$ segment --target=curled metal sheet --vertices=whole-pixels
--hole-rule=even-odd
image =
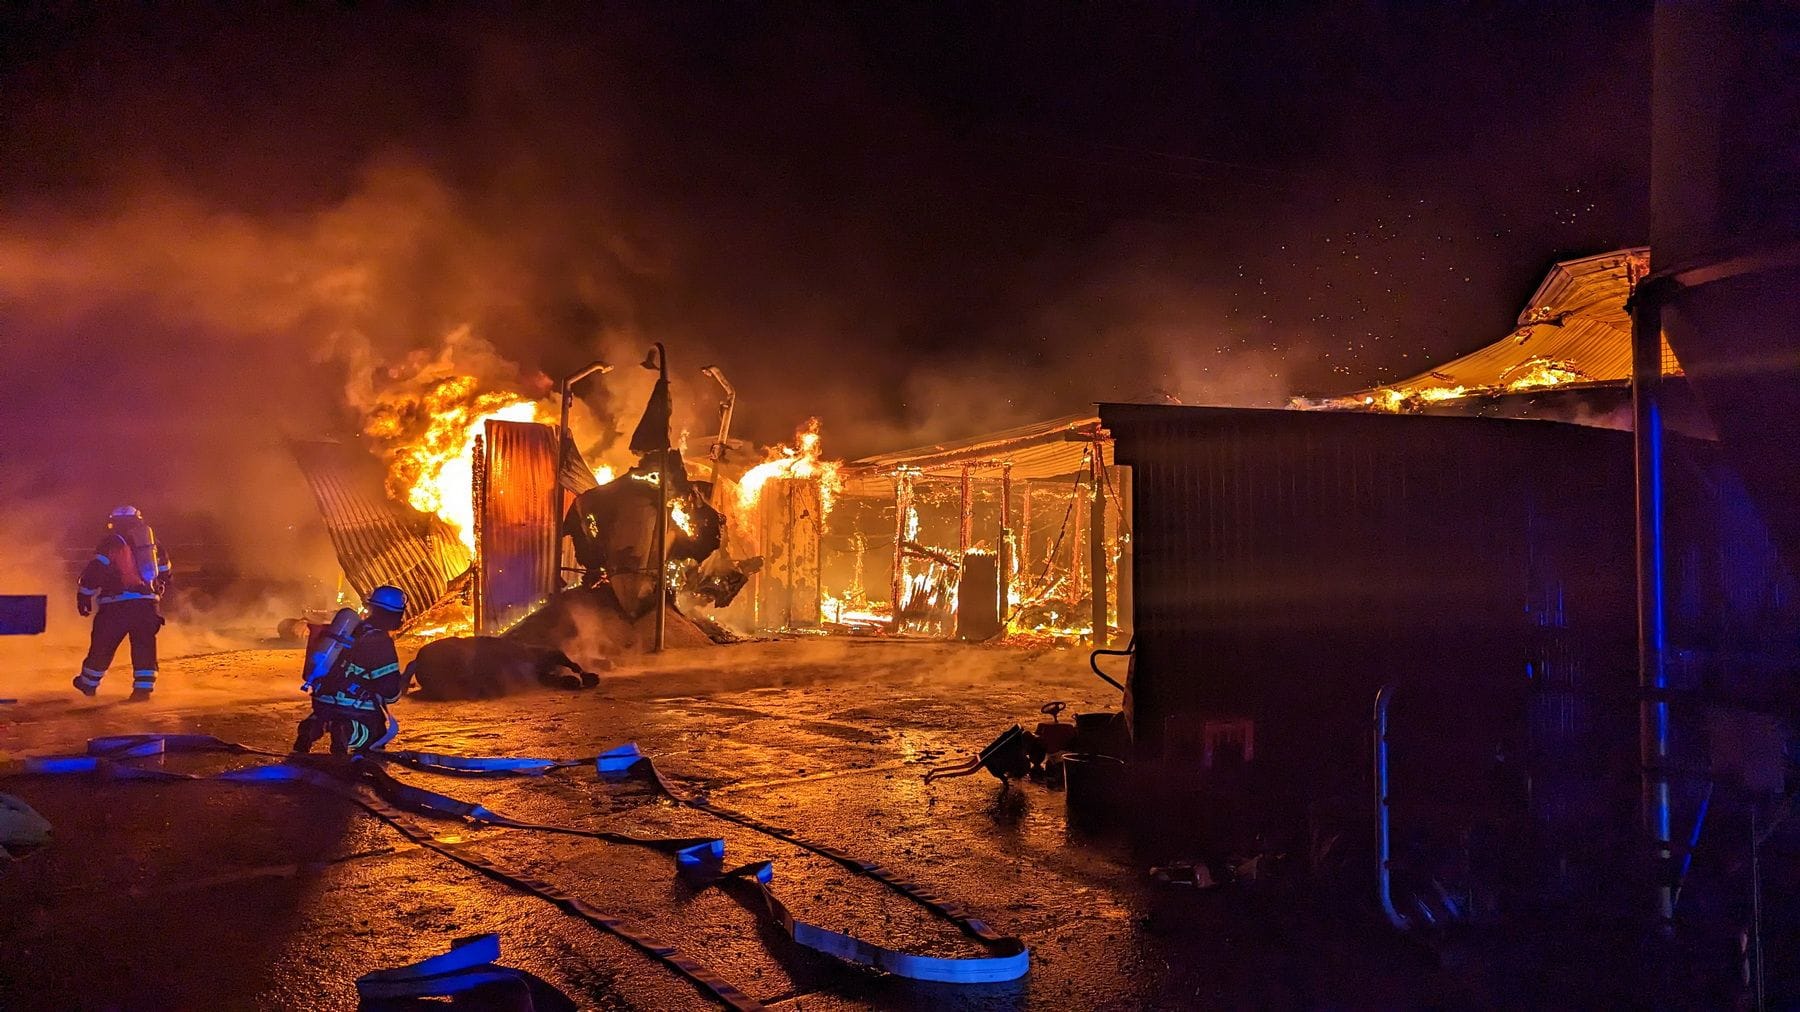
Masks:
[[[406,592],[408,619],[431,607],[443,597],[451,581],[470,568],[470,551],[447,524],[389,499],[378,462],[360,447],[333,441],[291,441],[289,446],[313,493],[345,577],[358,594],[366,597],[375,587],[388,583]]]

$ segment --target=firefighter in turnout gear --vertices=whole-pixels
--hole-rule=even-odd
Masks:
[[[391,633],[400,626],[405,608],[405,594],[396,587],[380,586],[370,594],[362,621],[354,625],[344,640],[332,636],[337,624],[319,631],[309,649],[308,668],[312,668],[319,650],[335,652],[321,675],[304,686],[312,693],[312,713],[299,724],[293,751],[305,754],[322,737],[329,733],[332,754],[342,756],[349,752],[381,748],[397,733],[398,726],[386,709],[400,698],[406,687],[406,677],[401,673]]]
[[[90,649],[73,686],[87,696],[94,696],[121,643],[128,638],[133,669],[132,701],[147,701],[155,687],[158,664],[155,638],[164,621],[157,605],[168,588],[171,567],[168,555],[136,507],[122,506],[111,512],[107,533],[80,575],[76,598],[77,611],[83,616],[93,615]]]

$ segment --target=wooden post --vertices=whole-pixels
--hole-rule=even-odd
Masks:
[[[972,543],[973,511],[972,483],[969,464],[964,464],[961,470],[960,494],[959,554],[967,554]]]
[[[1005,463],[1002,470],[998,557],[1000,588],[1000,605],[1002,624],[1006,622],[1011,610],[1012,564],[1014,555],[1011,540],[1012,493],[1011,488],[1011,463]]]
[[[1021,505],[1021,514],[1018,539],[1019,543],[1018,550],[1021,561],[1021,570],[1028,576],[1035,563],[1031,550],[1032,496],[1032,483],[1028,480],[1024,483]]]
[[[1064,512],[1068,522],[1069,562],[1069,587],[1077,596],[1086,582],[1086,575],[1083,570],[1082,545],[1082,532],[1086,519],[1081,485],[1082,473],[1078,472],[1071,493],[1071,502]],[[1090,468],[1085,456],[1081,466],[1084,472]]]
[[[1093,607],[1093,644],[1098,647],[1110,644],[1109,613],[1107,597],[1108,544],[1106,539],[1105,476],[1104,452],[1101,442],[1096,440],[1093,447],[1089,528],[1089,538],[1091,595]]]
[[[908,533],[908,523],[913,501],[912,476],[904,472],[895,475],[896,509],[893,571],[891,582],[891,629],[896,633],[900,630],[902,599],[906,581],[906,562],[905,545]]]

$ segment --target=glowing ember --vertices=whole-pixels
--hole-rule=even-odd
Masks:
[[[697,532],[692,519],[684,503],[680,498],[670,500],[670,516],[675,525],[689,537],[695,536]]]
[[[821,512],[829,515],[836,492],[843,486],[838,471],[838,462],[822,460],[820,456],[820,419],[812,418],[796,434],[795,446],[783,446],[771,451],[767,460],[747,471],[738,484],[738,505],[740,514],[748,514],[756,504],[763,488],[769,480],[777,478],[815,479],[819,483]]]
[[[593,468],[593,473],[596,483],[600,485],[604,485],[608,484],[614,480],[616,476],[615,469],[606,465],[598,465]]]
[[[1540,357],[1523,364],[1516,375],[1506,378],[1506,389],[1516,391],[1554,387],[1568,383],[1589,382],[1591,378],[1569,363]]]

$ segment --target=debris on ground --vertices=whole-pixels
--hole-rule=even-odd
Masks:
[[[415,1008],[417,999],[451,997],[456,1005],[533,1012],[537,1010],[574,1009],[574,1003],[548,983],[524,971],[497,965],[500,954],[499,935],[491,933],[454,939],[448,951],[405,966],[366,973],[355,981],[363,1010]]]
[[[53,830],[51,824],[22,800],[10,794],[0,794],[0,857],[15,857],[50,843]]]
[[[1149,871],[1151,878],[1159,883],[1203,889],[1211,888],[1219,884],[1206,864],[1187,860],[1176,860],[1164,865],[1151,867]]]

